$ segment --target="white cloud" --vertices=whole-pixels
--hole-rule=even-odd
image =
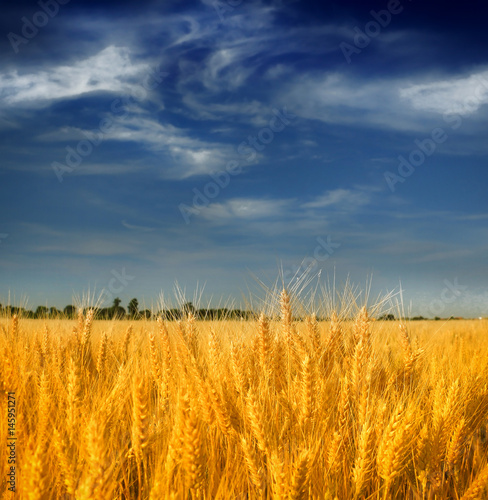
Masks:
[[[137,87],[143,90],[142,83],[144,72],[149,72],[149,66],[145,63],[132,63],[130,55],[130,50],[125,47],[109,46],[94,55],[70,65],[54,66],[48,69],[37,72],[20,75],[17,70],[0,73],[0,101],[7,105],[26,105],[31,106],[33,102],[44,106],[54,100],[75,98],[91,92],[99,92],[104,91],[118,93],[129,92]],[[140,76],[140,81],[135,83],[136,78]]]
[[[107,139],[121,141],[131,141],[143,144],[151,151],[168,156],[170,160],[162,162],[163,167],[162,172],[163,177],[175,179],[183,179],[198,175],[204,175],[213,173],[223,170],[227,162],[233,158],[235,154],[230,146],[222,144],[205,142],[189,136],[186,131],[167,124],[162,124],[149,116],[131,116],[122,121],[116,122],[110,129]]]
[[[354,125],[366,122],[377,126],[408,130],[416,127],[415,115],[405,105],[399,104],[399,100],[397,87],[400,82],[394,81],[382,80],[363,82],[350,78],[343,74],[337,72],[318,76],[309,74],[298,76],[283,88],[282,92],[281,101],[286,103],[293,112],[304,118],[330,123],[336,123]]]
[[[233,219],[260,219],[275,216],[282,215],[290,203],[290,200],[264,200],[252,198],[236,198],[222,203],[212,203],[206,209],[202,211],[202,216],[207,219],[217,221],[223,221]]]
[[[150,227],[137,225],[131,224],[123,220],[122,223],[122,225],[128,229],[144,232],[150,232],[155,230],[155,228],[154,227]]]
[[[179,58],[179,79],[177,85],[180,94],[187,109],[179,111],[201,119],[219,119],[231,117],[233,121],[250,121],[255,125],[264,124],[268,106],[254,100],[242,100],[235,92],[247,86],[254,75],[258,73],[263,80],[273,80],[273,92],[278,91],[296,72],[295,63],[279,63],[273,62],[285,54],[324,55],[337,51],[339,40],[348,32],[343,27],[324,25],[313,27],[285,27],[275,22],[275,15],[282,10],[261,5],[258,12],[255,5],[242,4],[226,17],[226,22],[221,25],[218,15],[214,12],[214,17],[206,20],[206,24],[213,26],[213,30],[199,32],[200,39],[194,40],[198,47],[208,49],[208,55],[198,61],[184,53]],[[233,96],[222,99],[221,92],[234,92]],[[316,43],[317,36],[321,38],[321,44]]]
[[[369,196],[365,192],[346,189],[337,189],[328,191],[314,200],[310,202],[303,204],[301,208],[315,208],[338,207],[342,209],[354,209],[362,205],[368,204],[370,200]]]
[[[403,78],[387,78],[365,81],[354,79],[338,72],[321,75],[304,74],[290,80],[289,84],[283,87],[281,99],[298,115],[305,118],[318,120],[328,123],[338,123],[351,125],[368,123],[379,127],[407,131],[425,128],[429,119],[432,124],[439,123],[438,113],[448,112],[466,114],[471,114],[477,111],[483,104],[488,103],[488,70],[467,76],[452,77],[444,80],[431,82],[407,81]]]
[[[159,158],[160,172],[162,177],[170,179],[185,179],[193,176],[206,175],[223,171],[229,161],[235,159],[236,155],[235,148],[227,144],[203,141],[189,135],[188,131],[157,121],[150,113],[139,110],[138,114],[128,114],[123,120],[114,115],[106,114],[106,119],[111,120],[111,126],[102,133],[99,129],[87,130],[75,127],[65,127],[38,137],[40,141],[49,142],[54,141],[74,146],[81,140],[85,140],[92,137],[102,143],[108,141],[135,142],[154,154]],[[135,172],[140,170],[154,167],[154,161],[144,164],[136,161],[104,164],[90,162],[87,158],[81,167],[76,169],[74,173],[81,175],[116,174]],[[61,153],[60,159],[64,158]]]
[[[219,49],[211,55],[205,65],[202,75],[202,83],[208,88],[216,91],[223,90],[223,86],[227,90],[233,90],[244,85],[248,77],[254,72],[255,68],[241,64],[244,60],[256,54],[260,49],[252,43],[251,47],[243,45]]]
[[[439,113],[448,113],[470,114],[474,113],[484,104],[488,103],[488,71],[481,71],[466,77],[444,79],[425,84],[416,84],[399,90],[399,96],[407,101],[416,109],[423,111],[431,111]]]

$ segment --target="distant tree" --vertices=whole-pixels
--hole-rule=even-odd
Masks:
[[[109,310],[110,312],[111,308],[99,308],[101,309],[97,309],[95,315],[96,319],[110,319]]]
[[[49,309],[45,306],[38,306],[35,312],[35,317],[38,318],[45,318],[48,314]]]
[[[394,321],[396,319],[394,315],[392,314],[385,314],[378,318],[379,320],[388,321]]]
[[[178,320],[182,318],[182,311],[179,309],[174,308],[170,309],[165,309],[159,312],[158,315],[162,317],[165,320],[171,321],[176,320]]]
[[[137,298],[132,298],[128,305],[128,313],[131,318],[135,318],[139,315],[138,306],[138,302]]]
[[[75,317],[76,315],[76,307],[72,305],[68,305],[64,308],[63,312],[66,317],[71,319]]]
[[[147,318],[145,319],[150,319],[152,315],[151,311],[147,309],[141,312],[142,317]]]
[[[182,308],[182,311],[184,315],[189,315],[190,313],[194,315],[195,315],[196,311],[196,310],[192,302],[188,302],[184,304]]]
[[[49,310],[49,316],[53,318],[54,318],[58,317],[61,313],[62,312],[55,307],[51,307]]]
[[[111,307],[107,310],[107,319],[111,319],[115,318],[120,319],[124,318],[126,314],[126,312],[124,308],[120,306],[121,302],[122,302],[120,298],[116,297],[113,301],[113,306]]]
[[[125,318],[126,314],[126,310],[122,307],[120,306],[116,308],[112,308],[112,311],[111,318],[120,319],[121,319]]]

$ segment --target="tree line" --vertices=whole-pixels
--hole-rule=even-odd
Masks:
[[[221,308],[211,309],[213,308],[199,309],[195,308],[192,302],[188,302],[179,308],[164,309],[157,312],[154,312],[148,309],[139,310],[139,303],[137,298],[131,299],[127,305],[127,309],[121,306],[122,301],[117,296],[113,301],[112,306],[103,308],[96,308],[95,313],[95,319],[127,319],[136,320],[149,319],[160,316],[166,320],[177,320],[185,318],[191,313],[196,319],[205,320],[234,319],[250,319],[256,316],[253,312],[236,309]],[[62,310],[55,307],[39,306],[34,310],[28,310],[22,307],[10,306],[3,307],[0,303],[0,315],[12,315],[16,314],[24,318],[32,319],[59,318],[74,319],[78,313],[78,308],[72,304],[68,305]]]
[[[155,312],[148,309],[139,310],[138,298],[134,298],[130,300],[126,309],[120,305],[122,301],[117,296],[113,301],[112,307],[96,308],[95,319],[125,319],[138,320],[155,318],[159,316],[168,321],[184,319],[191,313],[196,319],[203,320],[238,319],[257,319],[256,312],[237,309],[219,308],[214,309],[210,308],[198,309],[190,302],[185,303],[182,307],[166,309]],[[39,306],[33,311],[21,307],[9,306],[4,307],[0,303],[0,315],[10,316],[16,314],[24,318],[31,319],[59,318],[74,319],[78,313],[78,308],[73,305],[68,305],[62,310],[53,307]],[[398,321],[394,314],[384,314],[376,319],[380,321]],[[417,316],[403,319],[412,321],[430,320],[422,316]],[[447,320],[464,319],[452,316],[448,318],[435,317],[434,320],[449,319]],[[294,317],[294,321],[303,321],[301,317]],[[327,320],[328,318],[322,317],[317,320]],[[85,307],[84,314],[89,309]]]

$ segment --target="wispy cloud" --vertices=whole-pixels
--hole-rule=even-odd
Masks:
[[[457,250],[438,252],[429,253],[418,258],[412,259],[412,262],[417,263],[437,262],[449,260],[455,261],[461,259],[468,258],[474,255],[476,251],[469,249],[457,249]]]
[[[488,103],[488,71],[479,71],[468,76],[452,77],[428,83],[414,84],[399,90],[400,97],[408,102],[416,109],[422,111],[431,111],[439,113],[451,113],[470,114],[474,113],[484,104]]]
[[[486,213],[483,213],[479,214],[468,214],[460,215],[455,217],[456,220],[465,221],[479,221],[488,219],[488,214]]]
[[[0,101],[7,105],[47,106],[53,100],[72,99],[93,92],[108,92],[117,93],[128,92],[134,85],[134,78],[149,70],[149,66],[145,63],[131,61],[130,50],[125,47],[108,46],[93,56],[75,62],[71,65],[59,65],[44,69],[34,73],[21,74],[15,70],[0,73]]]
[[[122,223],[122,225],[128,229],[144,232],[150,232],[155,230],[155,228],[154,227],[150,227],[138,225],[130,224],[123,220]]]
[[[352,77],[338,71],[318,75],[306,73],[292,79],[283,90],[282,99],[290,104],[299,116],[324,122],[355,125],[368,124],[376,127],[407,131],[425,128],[427,122],[439,124],[439,113],[451,113],[472,114],[488,101],[488,71],[481,71],[468,75],[462,74],[426,83],[426,76],[404,77],[391,76],[375,79],[370,78],[358,81],[358,77]],[[308,99],[302,99],[305,94]]]
[[[150,115],[144,116],[130,116],[122,122],[117,122],[111,129],[108,138],[110,140],[125,142],[136,142],[145,146],[148,150],[158,154],[167,155],[164,162],[161,162],[160,175],[165,178],[178,179],[186,179],[190,177],[210,174],[224,169],[225,163],[235,155],[230,146],[225,144],[214,143],[190,136],[189,131],[181,129],[169,124],[162,124]]]
[[[348,210],[353,210],[360,206],[368,204],[370,201],[370,196],[365,192],[357,190],[345,189],[338,189],[334,190],[331,190],[316,198],[313,201],[305,203],[301,206],[304,208],[320,208],[335,207]]]
[[[212,203],[202,212],[202,216],[208,220],[217,221],[227,221],[237,219],[260,219],[282,215],[291,204],[291,200],[270,200],[251,198],[235,198],[222,203]]]
[[[71,255],[99,257],[118,256],[136,253],[142,248],[142,242],[136,239],[128,240],[123,236],[123,232],[113,232],[110,234],[97,228],[96,230],[84,230],[77,228],[72,230],[60,229],[40,224],[23,223],[21,226],[29,231],[29,236],[31,244],[24,249],[23,253],[28,254],[63,255],[69,256]]]

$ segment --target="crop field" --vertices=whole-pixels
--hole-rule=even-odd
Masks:
[[[357,307],[353,314],[333,313],[325,320],[294,317],[291,298],[284,290],[280,297],[281,316],[263,315],[253,320],[198,321],[191,315],[180,321],[96,321],[91,310],[81,311],[75,320],[32,320],[13,317],[0,318],[0,395],[2,412],[6,413],[9,401],[15,403],[15,427],[0,426],[3,458],[0,462],[0,490],[4,499],[15,497],[8,490],[10,448],[5,447],[11,429],[15,434],[16,497],[30,499],[353,499],[487,499],[488,473],[488,321],[374,321],[366,308]]]

